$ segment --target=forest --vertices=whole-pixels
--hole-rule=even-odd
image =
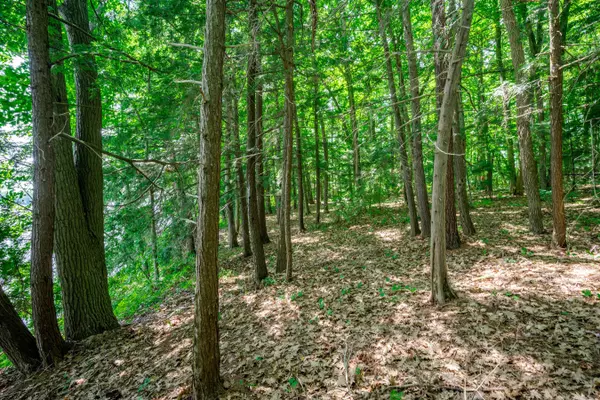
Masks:
[[[594,0],[2,0],[0,10],[0,399],[391,399],[600,399],[600,8]]]

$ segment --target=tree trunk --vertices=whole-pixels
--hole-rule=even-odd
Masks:
[[[155,208],[155,197],[154,186],[151,186],[150,191],[150,198],[151,220],[151,234],[152,254],[153,262],[154,278],[155,282],[158,282],[160,278],[160,273],[158,259],[158,254],[157,231],[157,226]]]
[[[33,162],[32,228],[31,237],[31,269],[30,273],[31,287],[32,314],[39,353],[45,366],[50,365],[61,359],[65,351],[65,345],[58,326],[54,301],[52,270],[52,258],[54,243],[55,205],[55,180],[54,176],[55,160],[53,145],[50,141],[53,135],[53,104],[48,31],[48,2],[28,0],[26,5],[27,37],[31,86],[32,110]],[[26,343],[15,342],[10,349],[20,368],[31,368],[33,349],[28,352],[23,347]],[[19,331],[10,309],[3,311],[9,319],[5,329],[11,334]],[[7,345],[16,339],[8,337]],[[7,298],[2,301],[10,304]]]
[[[241,226],[243,247],[244,251],[243,253],[244,257],[248,257],[252,255],[248,212],[248,208],[245,182],[242,163],[242,156],[240,146],[239,123],[238,100],[234,92],[232,93],[231,106],[227,108],[228,118],[231,118],[233,129],[233,134],[235,158],[235,164],[237,176],[237,183],[239,207],[239,212],[241,219]]]
[[[328,145],[328,141],[325,128],[325,120],[323,117],[321,122],[322,134],[323,153],[324,163],[324,167],[323,176],[324,174],[323,183],[323,192],[324,212],[329,214],[329,168]]]
[[[446,198],[446,174],[448,163],[448,152],[451,136],[453,118],[455,113],[456,91],[460,78],[460,73],[466,50],[473,14],[474,0],[464,0],[462,20],[457,30],[454,48],[447,72],[439,118],[434,167],[434,177],[432,199],[432,235],[430,245],[431,277],[432,281],[432,300],[434,304],[442,305],[447,301],[457,296],[448,283],[446,260],[446,220],[445,206]],[[432,0],[432,9],[434,4],[437,0]]]
[[[460,221],[464,235],[471,236],[476,233],[470,214],[469,200],[467,190],[466,143],[464,119],[464,113],[461,92],[457,92],[457,101],[453,132],[453,148],[456,155],[453,157],[454,169],[454,175],[456,183],[456,187],[457,201],[460,214]]]
[[[405,0],[402,6],[402,14],[404,34],[408,63],[408,67],[410,83],[412,122],[413,148],[413,168],[418,206],[421,222],[422,236],[426,238],[430,237],[431,227],[431,221],[427,190],[427,186],[424,172],[421,127],[421,113],[420,90],[416,53],[414,47],[414,43],[410,11],[410,4],[409,0]]]
[[[356,108],[354,94],[354,90],[352,73],[350,65],[350,53],[348,35],[347,33],[345,17],[341,17],[341,27],[345,57],[343,60],[343,74],[347,89],[348,95],[348,100],[350,109],[349,111],[351,124],[352,134],[353,164],[353,178],[354,186],[357,190],[360,186],[361,171],[360,164],[360,150],[358,142],[358,126],[356,114]]]
[[[14,308],[9,299],[0,286],[0,348],[19,372],[26,374],[33,372],[41,366],[42,362],[36,344],[36,340],[26,327]],[[35,18],[30,19],[28,17],[28,22],[39,20]],[[45,4],[41,4],[44,5],[43,10],[46,11]],[[45,12],[45,18],[49,18]]]
[[[234,166],[232,160],[234,154],[235,142],[232,138],[233,134],[233,116],[231,110],[231,99],[227,98],[225,99],[226,107],[226,116],[227,120],[226,127],[226,136],[225,169],[225,199],[226,203],[225,208],[226,216],[228,227],[228,247],[231,249],[239,247],[239,244],[237,238],[238,234],[236,226],[234,207],[235,197]]]
[[[249,27],[251,42],[251,50],[248,61],[247,76],[247,148],[246,152],[247,158],[247,166],[246,170],[247,180],[248,207],[249,225],[252,253],[253,253],[255,269],[254,278],[257,287],[268,274],[265,259],[259,216],[256,175],[256,159],[257,155],[256,140],[256,77],[257,73],[256,62],[258,52],[256,39],[258,28],[257,10],[256,0],[250,0],[249,9]]]
[[[257,151],[256,156],[257,194],[257,198],[259,221],[260,233],[261,239],[264,244],[270,243],[270,239],[268,235],[266,220],[266,216],[265,199],[270,203],[269,196],[265,197],[265,187],[268,182],[266,178],[264,162],[264,148],[263,115],[263,89],[262,78],[259,77],[256,83],[256,116],[255,120],[256,132],[256,143]],[[259,44],[257,42],[256,59],[255,57],[257,75],[261,73],[261,57]]]
[[[102,109],[95,61],[93,56],[75,58],[76,119],[76,136],[88,145],[76,144],[73,158],[72,142],[58,139],[55,146],[56,154],[56,245],[55,252],[62,293],[65,333],[68,340],[78,340],[118,327],[118,323],[114,315],[109,295],[104,245],[103,185],[102,160],[98,155],[102,149]],[[72,51],[76,52],[91,48],[91,37],[88,31],[89,27],[87,2],[82,0],[65,0],[60,8],[63,18],[68,21],[67,32]],[[64,77],[59,71],[54,78],[56,99],[54,111],[56,116],[54,125],[65,134],[70,135],[69,112]]]
[[[527,76],[523,70],[525,63],[524,53],[519,31],[512,4],[512,0],[500,0],[504,22],[506,26],[509,38],[513,66],[515,73],[516,84],[524,89],[518,92],[516,96],[517,108],[517,126],[519,141],[523,181],[527,195],[530,230],[534,233],[540,234],[544,232],[542,217],[538,178],[534,155],[531,135],[530,118],[532,107],[532,97],[530,91],[526,89],[528,82]]]
[[[456,158],[454,155],[453,139],[455,135],[451,131],[451,136],[448,142],[448,158],[446,176],[446,198],[445,202],[446,224],[446,248],[450,250],[460,248],[461,243],[457,225],[455,198],[454,175],[454,159]]]
[[[316,185],[316,223],[320,225],[321,199],[321,178],[320,157],[319,146],[320,148],[319,131],[319,78],[316,58],[313,52],[313,66],[314,70],[313,83],[313,109],[314,127],[315,149],[315,163]]]
[[[395,85],[392,65],[390,57],[390,52],[381,11],[380,0],[375,0],[375,4],[377,11],[377,16],[379,23],[379,32],[383,47],[385,57],[389,91],[394,117],[396,130],[400,146],[400,156],[403,173],[403,178],[407,199],[407,205],[409,213],[411,229],[411,236],[415,236],[420,233],[413,193],[410,167],[408,161],[405,136],[402,126],[403,126]]]
[[[564,39],[561,25],[559,0],[548,0],[550,43],[550,73],[549,77],[550,97],[551,148],[551,163],[552,203],[553,230],[552,241],[554,246],[566,248],[566,224],[565,220],[562,160],[562,135],[564,118],[563,113],[563,81],[562,56]]]
[[[292,148],[293,136],[294,110],[294,67],[293,63],[294,59],[293,49],[294,41],[293,8],[294,4],[294,0],[286,0],[285,15],[285,45],[280,37],[282,45],[281,53],[284,70],[285,80],[285,104],[283,153],[283,174],[281,196],[281,207],[280,230],[279,248],[276,272],[286,272],[286,279],[289,281],[292,277],[292,260],[291,227],[290,217],[291,211]],[[279,25],[279,18],[277,14],[277,8],[272,8],[278,25]]]
[[[206,21],[201,88],[206,100],[201,105],[198,181],[198,206],[196,276],[194,333],[193,392],[196,400],[209,400],[218,399],[221,386],[218,319],[219,307],[218,270],[220,168],[222,119],[223,65],[225,50],[225,2],[218,0],[206,0]]]
[[[295,90],[293,87],[292,95],[295,130],[296,144],[296,168],[297,190],[298,212],[298,220],[300,233],[306,231],[304,220],[304,204],[308,209],[308,203],[305,199],[303,176],[302,140],[300,127],[298,121],[298,116],[297,107],[295,99]]]

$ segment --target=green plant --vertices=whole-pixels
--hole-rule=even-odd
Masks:
[[[383,288],[379,288],[378,291],[380,297],[384,297],[385,296],[385,292]]]
[[[593,296],[592,292],[590,291],[592,290],[587,289],[585,290],[583,290],[582,293],[584,297],[589,298]]]
[[[341,293],[342,296],[349,294],[351,289],[350,287],[345,287],[347,288],[342,288]]]
[[[276,282],[274,278],[270,276],[268,276],[262,280],[263,285],[266,287],[271,286],[276,284]]]
[[[403,391],[396,391],[394,388],[390,393],[390,400],[403,400],[403,395],[404,395]]]
[[[325,305],[324,300],[323,298],[319,298],[318,301],[319,310],[320,309],[324,309]]]
[[[521,255],[529,257],[534,255],[534,253],[530,250],[524,247],[523,246],[521,249]]]
[[[521,297],[517,294],[511,293],[510,291],[506,291],[504,294],[504,296],[508,297],[514,300],[517,300]]]
[[[292,294],[291,299],[291,301],[294,301],[304,296],[303,291],[299,291],[296,293]]]

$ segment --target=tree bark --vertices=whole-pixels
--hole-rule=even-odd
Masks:
[[[265,173],[264,156],[264,146],[263,113],[263,89],[262,78],[258,77],[256,80],[256,115],[255,119],[256,133],[256,168],[257,182],[256,186],[260,233],[261,239],[264,244],[270,243],[270,239],[268,233],[266,221],[266,213],[265,200],[270,203],[269,196],[265,197],[265,187],[269,183]],[[257,76],[261,73],[261,55],[259,42],[257,46],[255,59]]]
[[[329,214],[329,168],[328,145],[328,141],[325,128],[325,120],[326,119],[322,118],[321,125],[322,133],[323,155],[324,164],[323,179],[323,194],[324,212]]]
[[[411,171],[409,166],[404,132],[402,127],[403,125],[395,86],[393,70],[390,55],[389,45],[387,39],[384,22],[382,17],[380,0],[375,0],[375,3],[379,25],[379,31],[380,37],[384,50],[384,54],[386,61],[386,65],[388,84],[391,102],[394,116],[395,126],[400,146],[400,156],[403,173],[403,178],[407,199],[407,205],[409,213],[411,230],[411,237],[420,234],[412,185]]]
[[[459,82],[461,69],[466,50],[473,14],[474,0],[464,0],[462,20],[457,30],[454,48],[447,72],[439,118],[434,167],[434,177],[432,199],[432,235],[430,245],[431,277],[432,281],[432,300],[434,304],[442,305],[447,301],[456,297],[448,281],[445,249],[446,245],[446,215],[445,211],[446,193],[446,175],[448,163],[448,151],[451,138],[452,124],[455,111],[456,97],[456,90]]]
[[[292,279],[292,260],[291,227],[290,217],[291,211],[291,188],[292,156],[293,127],[294,119],[294,55],[293,51],[294,39],[293,10],[294,0],[286,0],[285,13],[285,44],[280,36],[281,46],[281,53],[284,70],[285,80],[285,104],[283,153],[283,173],[281,197],[281,207],[280,230],[279,248],[276,272],[286,272],[286,278],[288,281]],[[276,20],[279,25],[279,18],[277,15],[277,9],[273,8]]]
[[[242,161],[242,156],[240,146],[239,123],[238,100],[236,95],[232,92],[231,105],[227,110],[228,114],[228,118],[231,118],[233,129],[233,134],[235,158],[235,165],[237,177],[238,200],[240,205],[239,210],[241,221],[241,225],[243,248],[244,249],[243,253],[244,257],[248,257],[252,255],[247,198],[247,187],[246,189]]]
[[[420,86],[417,65],[417,59],[415,50],[410,11],[410,0],[405,0],[402,6],[402,14],[404,35],[408,64],[410,83],[413,145],[413,169],[419,213],[421,220],[421,235],[425,238],[430,237],[431,231],[431,220],[427,190],[427,186],[424,172],[422,143],[421,122]]]
[[[566,223],[565,219],[562,158],[562,138],[564,117],[563,112],[563,72],[562,67],[563,35],[561,30],[560,7],[559,0],[548,0],[550,44],[550,73],[549,77],[550,99],[551,149],[551,164],[552,204],[553,229],[552,242],[555,247],[566,248]]]
[[[455,125],[453,129],[453,148],[456,155],[453,157],[454,169],[454,173],[456,184],[457,201],[460,214],[460,221],[464,235],[471,236],[476,233],[475,228],[471,219],[469,202],[467,190],[466,144],[464,114],[461,92],[457,92],[457,99],[456,112],[454,121]]]
[[[255,283],[257,287],[268,274],[266,265],[261,231],[258,201],[256,175],[256,159],[257,155],[256,140],[256,83],[257,67],[256,65],[258,52],[257,45],[257,37],[258,24],[256,0],[250,0],[249,7],[249,27],[251,43],[251,50],[248,61],[247,76],[247,148],[246,152],[247,158],[247,166],[246,170],[247,180],[248,207],[249,225],[251,244],[255,267],[254,276]]]
[[[44,0],[38,1],[28,0],[26,4],[27,37],[31,86],[32,110],[33,162],[32,230],[31,235],[31,269],[30,273],[31,287],[32,314],[39,353],[45,366],[51,365],[62,358],[66,348],[57,323],[53,289],[52,268],[52,257],[54,245],[55,209],[55,180],[54,176],[55,160],[53,145],[50,141],[53,135],[53,105],[48,32],[48,2]],[[21,368],[30,367],[31,355],[26,353],[22,343],[16,342],[10,352],[17,350],[22,354],[13,354]],[[19,329],[13,317],[7,323],[6,332],[15,333]],[[11,317],[11,310],[6,310],[7,317]]]
[[[534,233],[540,234],[544,232],[539,191],[538,175],[535,163],[531,133],[530,121],[532,109],[532,98],[530,90],[526,87],[529,83],[524,70],[525,58],[519,31],[512,4],[512,0],[500,0],[503,18],[508,33],[511,51],[511,55],[515,76],[516,83],[520,88],[516,96],[517,108],[517,126],[520,150],[522,175],[528,202],[528,209],[530,230]]]
[[[236,226],[234,207],[235,197],[234,166],[232,160],[234,154],[235,142],[232,138],[233,134],[233,116],[231,110],[231,99],[225,98],[226,108],[226,135],[225,170],[225,199],[226,203],[225,208],[226,216],[228,227],[228,247],[231,249],[239,247],[239,244],[237,238],[238,234]]]
[[[219,310],[218,271],[220,167],[222,119],[223,66],[225,50],[225,2],[220,0],[206,0],[206,21],[201,88],[205,98],[201,106],[200,131],[200,140],[198,176],[198,204],[196,277],[194,334],[193,391],[196,400],[209,400],[218,399],[221,386],[218,318]]]
[[[295,87],[292,92],[294,120],[295,127],[296,149],[296,168],[297,190],[298,212],[298,220],[300,233],[306,231],[304,220],[304,205],[308,210],[308,200],[306,202],[303,178],[304,177],[303,168],[302,145],[301,131],[299,125],[297,107],[295,99]]]
[[[33,372],[42,366],[42,362],[36,344],[36,340],[27,328],[17,313],[9,299],[0,286],[0,348],[8,358],[16,369],[22,373],[27,374]],[[46,6],[43,10],[47,10]]]
[[[56,260],[62,291],[65,333],[68,340],[78,340],[118,327],[118,323],[114,315],[109,295],[104,243],[103,180],[101,151],[102,147],[102,111],[100,93],[97,81],[97,72],[94,56],[75,58],[76,120],[76,137],[90,146],[76,145],[73,159],[72,143],[67,140],[56,140],[56,157]],[[65,0],[60,8],[63,18],[68,21],[67,32],[72,51],[77,52],[90,47],[92,43],[89,28],[87,2],[82,0]],[[61,132],[70,135],[69,111],[64,77],[59,71],[54,78],[55,86],[55,128]]]

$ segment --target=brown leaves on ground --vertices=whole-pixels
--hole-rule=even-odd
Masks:
[[[570,250],[551,250],[549,235],[535,236],[527,232],[522,200],[500,200],[472,211],[478,234],[465,240],[462,248],[448,253],[451,281],[461,298],[440,310],[429,303],[428,242],[408,237],[406,227],[399,223],[399,205],[387,205],[354,224],[327,222],[305,234],[293,234],[295,281],[287,285],[281,276],[272,276],[261,290],[253,290],[250,259],[242,259],[237,252],[223,250],[221,289],[221,348],[224,391],[222,398],[313,399],[380,398],[403,399],[594,399],[600,397],[600,336],[598,226],[580,222],[598,215],[599,209],[577,204],[568,205]],[[83,341],[61,365],[23,380],[9,371],[0,376],[0,398],[12,399],[186,399],[190,397],[193,302],[191,293],[182,293],[165,300],[161,310],[133,324]],[[274,267],[276,246],[267,246],[270,268]]]

